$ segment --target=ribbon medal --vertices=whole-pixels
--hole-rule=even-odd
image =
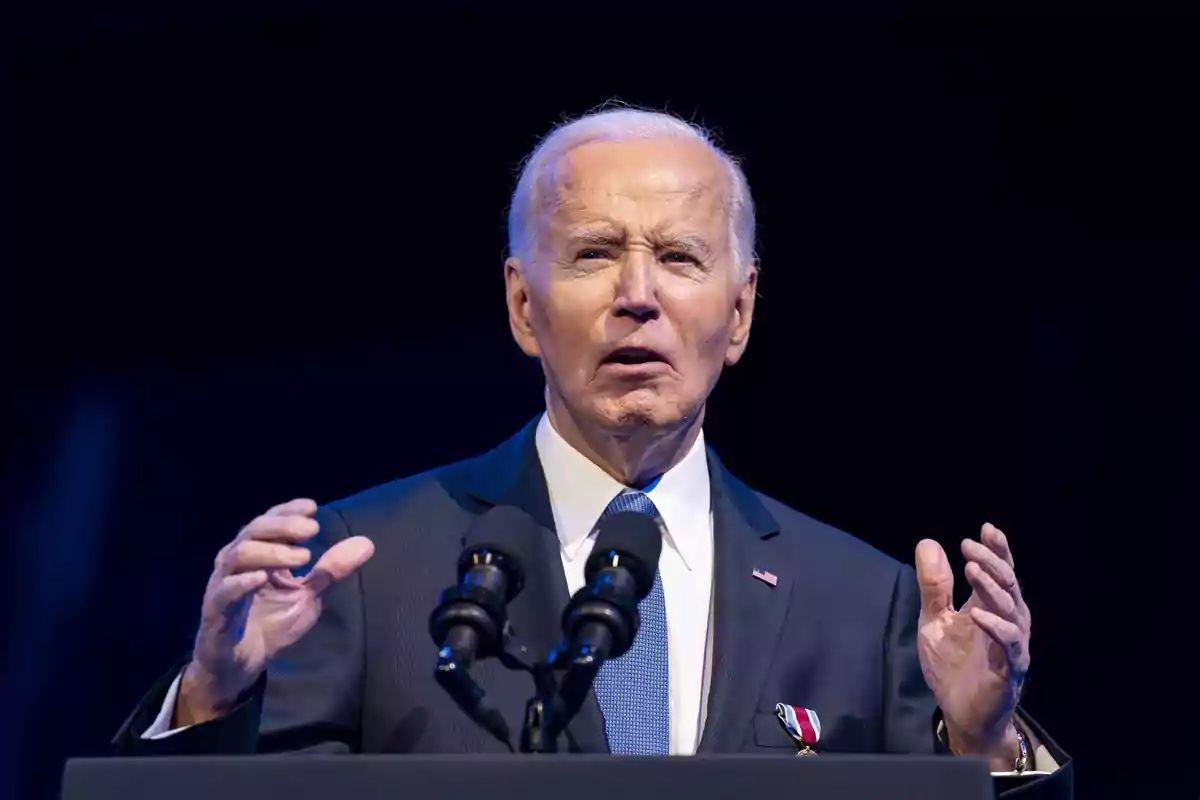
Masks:
[[[812,748],[819,741],[821,726],[817,713],[810,709],[778,703],[776,709],[778,717],[787,731],[800,745],[798,756],[817,755]]]

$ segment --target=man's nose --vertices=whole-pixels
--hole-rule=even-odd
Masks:
[[[614,306],[614,313],[618,316],[628,316],[644,322],[656,319],[661,313],[657,291],[654,256],[650,253],[630,252],[621,269]]]

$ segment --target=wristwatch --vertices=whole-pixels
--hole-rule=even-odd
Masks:
[[[1020,752],[1019,756],[1014,760],[1013,771],[1016,773],[1024,773],[1028,766],[1028,762],[1029,754],[1026,740],[1018,725],[1014,724]]]
[[[1015,758],[1013,763],[1012,772],[1019,774],[1024,773],[1028,768],[1029,754],[1027,741],[1019,726],[1013,723],[1013,727],[1015,731],[1018,743],[1019,751],[1019,755]],[[945,726],[944,721],[939,721],[936,733],[938,738],[944,746],[949,747],[948,737],[945,731]]]

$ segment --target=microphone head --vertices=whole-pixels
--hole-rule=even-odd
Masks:
[[[507,603],[515,598],[523,588],[525,578],[523,565],[532,559],[534,535],[537,527],[535,521],[526,512],[511,506],[496,506],[479,517],[466,532],[464,539],[465,546],[458,563],[460,581],[472,567],[484,564],[492,564],[500,568],[505,574],[505,599]]]
[[[636,584],[636,595],[639,600],[647,595],[652,588],[662,547],[662,535],[657,521],[649,515],[632,511],[627,511],[603,518],[599,521],[596,542],[585,566],[585,577],[589,585],[602,568],[616,566],[628,569]]]

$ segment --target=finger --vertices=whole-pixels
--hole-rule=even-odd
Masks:
[[[985,523],[981,530],[981,542],[990,549],[1011,567],[1016,568],[1006,535],[991,523]]]
[[[289,569],[302,566],[310,561],[311,553],[307,548],[261,541],[249,540],[238,542],[223,550],[218,558],[217,569],[228,575],[263,569]]]
[[[971,562],[966,565],[965,574],[968,581],[974,589],[979,602],[983,603],[982,607],[1007,620],[1016,622],[1017,604],[1012,595],[1002,589],[995,580],[977,562]]]
[[[1028,630],[1030,614],[1014,570],[1011,565],[1010,560],[1006,560],[992,548],[971,540],[964,540],[962,551],[964,556],[968,561],[968,568],[971,563],[976,564],[986,572],[1002,590],[1012,598],[1015,614],[1014,618]],[[986,534],[990,539],[991,533]]]
[[[263,569],[226,576],[222,578],[205,609],[208,617],[224,615],[228,609],[241,600],[267,583],[268,573]]]
[[[962,553],[968,563],[975,562],[988,573],[1004,591],[1010,594],[1016,602],[1020,602],[1020,590],[1013,568],[994,552],[983,544],[969,539],[962,542]]]
[[[316,520],[306,516],[280,516],[267,513],[254,519],[243,528],[238,537],[241,540],[257,540],[301,542],[310,539],[320,531],[320,525]]]
[[[352,574],[370,559],[374,552],[374,544],[367,537],[355,536],[339,542],[324,553],[304,579],[316,592],[321,593],[332,584],[342,580]]]
[[[925,539],[918,543],[915,555],[915,564],[922,605],[922,614],[936,614],[952,607],[953,575],[948,559],[943,549],[936,541]]]
[[[1005,653],[1009,664],[1018,683],[1022,682],[1030,664],[1027,638],[1018,625],[995,614],[981,607],[972,607],[969,612],[972,619]]]
[[[311,517],[315,515],[319,505],[313,500],[308,498],[297,498],[287,502],[274,506],[267,511],[265,515],[274,516],[298,516]]]

